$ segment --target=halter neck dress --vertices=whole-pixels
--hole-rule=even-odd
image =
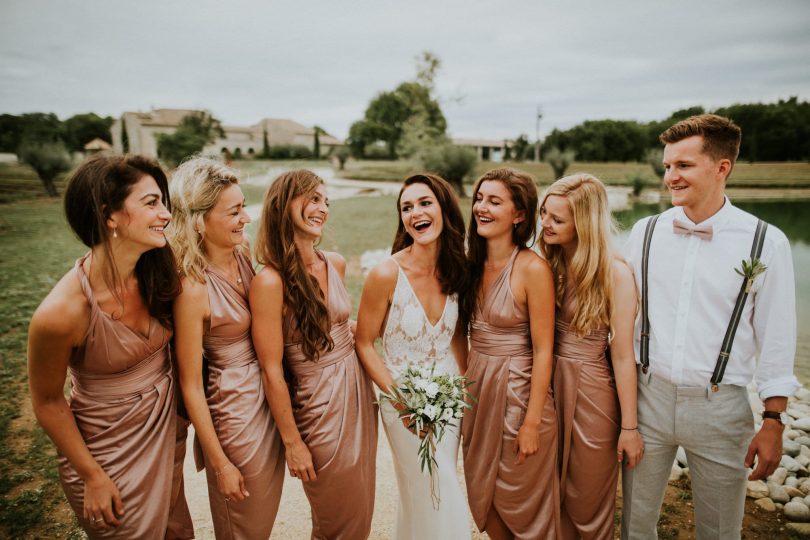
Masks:
[[[206,470],[210,505],[217,539],[269,539],[279,505],[284,477],[284,451],[264,393],[260,368],[251,337],[251,318],[247,292],[255,274],[248,257],[237,251],[235,255],[242,283],[235,286],[212,266],[205,269],[210,310],[210,319],[203,335],[203,346],[207,369],[205,393],[210,413],[218,439],[227,457],[242,474],[249,497],[242,501],[226,501],[218,490],[215,472],[203,455],[199,444],[194,445],[198,471],[204,466]]]
[[[312,456],[317,480],[302,483],[311,507],[313,528],[311,538],[316,539],[335,539],[355,540],[367,538],[370,532],[375,493],[377,426],[377,410],[373,388],[355,353],[353,334],[349,326],[351,301],[340,275],[326,256],[318,251],[318,256],[327,264],[327,305],[331,323],[330,334],[335,347],[330,351],[322,351],[317,360],[307,357],[304,353],[292,311],[288,305],[283,321],[284,344],[284,362],[292,377],[291,383],[293,414],[300,433]]]
[[[561,527],[562,537],[568,539],[613,539],[615,503],[619,466],[616,455],[619,432],[619,407],[615,383],[605,355],[608,339],[608,327],[601,326],[582,338],[569,326],[578,305],[573,287],[567,286],[557,315],[554,354],[555,363],[554,382],[554,393],[560,429],[560,463]]]
[[[59,455],[59,475],[65,494],[81,526],[90,538],[162,538],[167,535],[183,538],[193,538],[193,527],[182,488],[182,463],[185,452],[185,441],[178,429],[176,380],[170,359],[169,342],[173,333],[151,317],[148,334],[144,336],[101,310],[96,301],[83,266],[86,256],[77,261],[74,271],[90,308],[90,322],[83,344],[72,351],[68,368],[71,384],[70,407],[81,435],[94,459],[109,476],[120,492],[125,512],[120,518],[121,524],[104,531],[95,527],[83,515],[84,482],[64,456]]]
[[[462,429],[464,464],[470,509],[477,526],[483,531],[490,508],[494,507],[503,521],[518,540],[556,539],[559,529],[559,500],[557,466],[557,424],[551,387],[547,393],[541,417],[539,451],[520,465],[516,464],[515,440],[526,413],[530,395],[533,355],[527,306],[516,302],[510,286],[510,279],[515,259],[520,251],[516,248],[507,264],[478,304],[471,324],[470,343],[467,377],[473,382],[470,391],[478,400],[464,416]]]

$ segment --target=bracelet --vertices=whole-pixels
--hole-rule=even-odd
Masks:
[[[626,431],[636,431],[638,430],[638,426],[631,428],[627,428],[621,427],[621,430]]]
[[[215,475],[215,477],[217,477],[221,476],[228,467],[233,466],[231,463],[229,463],[214,471]]]

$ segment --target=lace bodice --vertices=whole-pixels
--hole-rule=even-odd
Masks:
[[[398,266],[398,277],[383,336],[383,354],[386,367],[390,370],[393,377],[397,378],[408,365],[413,364],[428,367],[435,361],[438,373],[458,373],[458,368],[451,349],[451,342],[458,316],[458,307],[456,295],[449,295],[446,300],[443,312],[435,326],[430,323],[427,316],[403,270]]]

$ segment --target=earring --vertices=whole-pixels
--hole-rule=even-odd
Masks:
[[[117,238],[118,237],[117,232],[117,227],[114,227],[113,230],[113,238]]]

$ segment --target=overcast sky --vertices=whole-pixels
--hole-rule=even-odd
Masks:
[[[362,117],[367,103],[375,95],[415,76],[415,57],[423,50],[433,51],[443,62],[436,87],[453,137],[512,138],[523,132],[534,138],[536,106],[542,105],[541,136],[556,127],[565,129],[587,119],[663,119],[676,109],[697,105],[712,108],[741,102],[772,101],[794,95],[810,100],[810,0],[683,0],[664,2],[652,0],[541,0],[486,2],[474,0],[299,0],[294,2],[260,1],[82,0],[78,1],[0,0],[0,113],[55,112],[61,118],[89,110],[106,116],[154,108],[206,108],[227,125],[251,125],[263,117],[290,118],[310,126],[316,123],[338,137],[345,137],[352,122]]]

